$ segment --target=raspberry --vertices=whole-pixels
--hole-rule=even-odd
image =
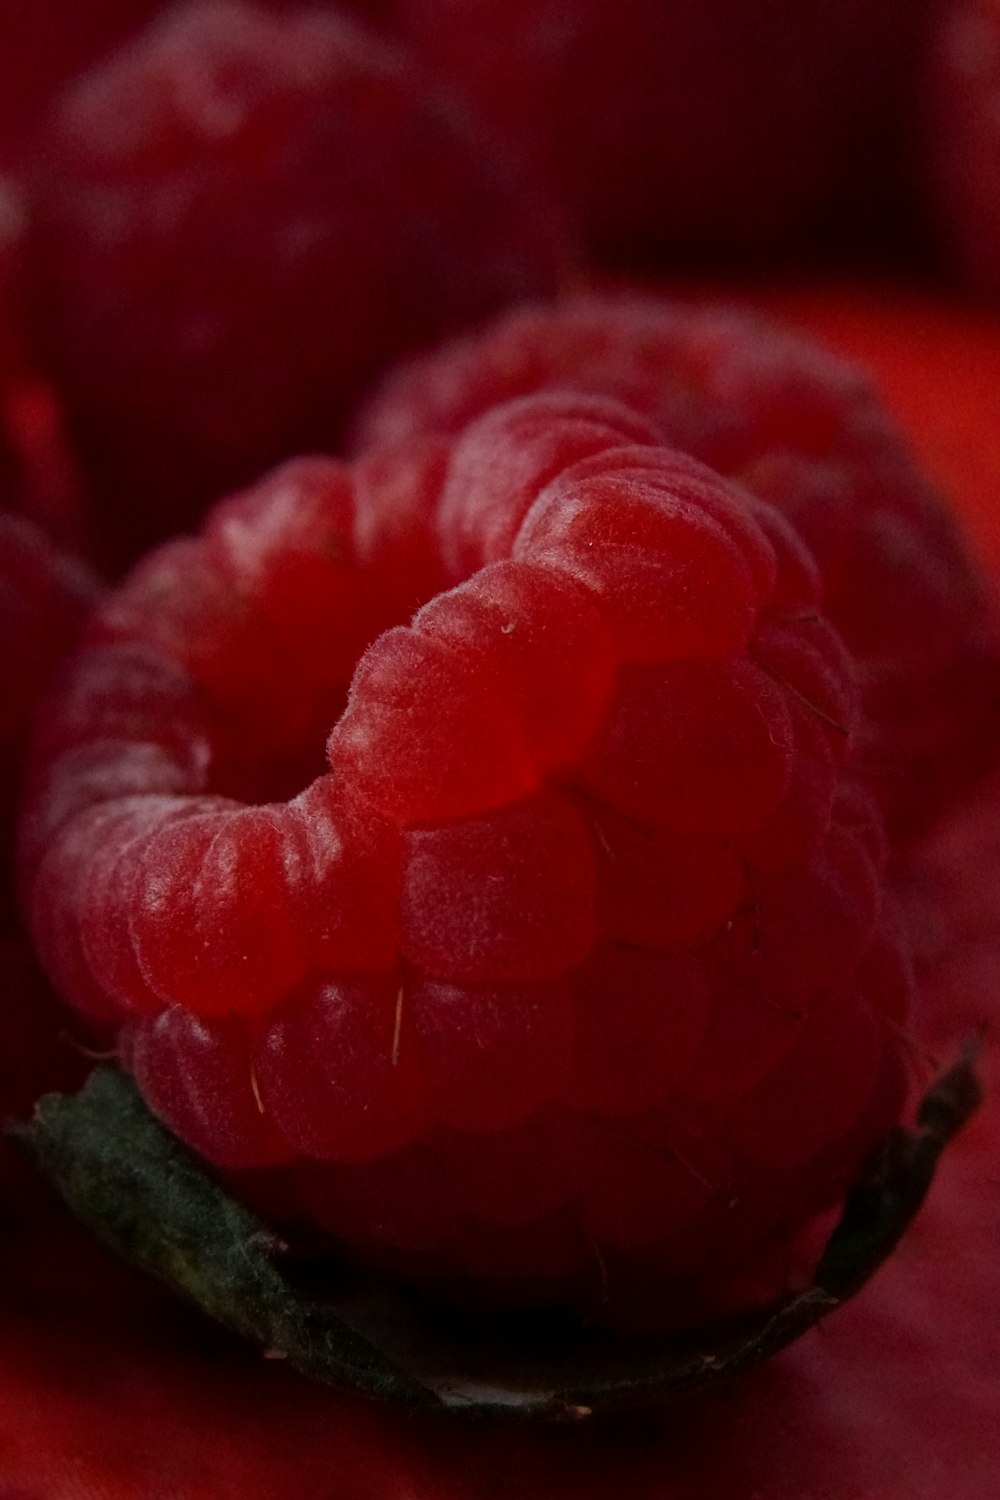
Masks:
[[[548,213],[479,127],[408,56],[331,10],[275,15],[255,6],[215,1],[182,7],[66,92],[41,144],[35,183],[39,339],[68,409],[120,559],[142,544],[194,522],[205,503],[295,452],[330,449],[349,404],[390,358],[521,296],[550,291],[564,252]]]
[[[146,17],[161,8],[160,0],[92,0],[84,9],[63,0],[44,0],[25,9],[17,0],[1,0],[0,14],[5,46],[0,61],[0,150],[7,159],[18,151],[52,94],[64,81],[141,24]]]
[[[994,296],[1000,291],[1000,184],[1000,4],[995,0],[949,0],[938,9],[930,54],[928,87],[931,97],[927,146],[930,154],[944,235],[967,282]]]
[[[75,638],[84,615],[96,596],[96,584],[82,565],[56,551],[29,521],[0,511],[0,640],[4,644],[0,661],[0,753],[4,760],[3,784],[5,797],[10,791],[12,771],[22,751],[30,715],[49,678]]]
[[[653,423],[661,438],[738,480],[792,522],[820,566],[824,609],[862,665],[867,766],[880,782],[880,798],[895,840],[919,835],[995,761],[998,738],[997,647],[984,587],[954,524],[914,464],[904,442],[859,374],[799,337],[752,315],[720,308],[693,309],[651,299],[593,297],[511,313],[479,334],[412,361],[391,377],[356,423],[356,446],[363,450],[392,444],[418,432],[456,433],[495,403],[551,388],[613,396]],[[788,550],[773,512],[760,520],[772,545]],[[735,587],[724,595],[726,608],[735,608],[741,592]],[[795,568],[789,559],[784,576],[792,589]]]
[[[77,467],[66,439],[61,409],[48,382],[41,380],[28,350],[26,241],[27,209],[15,181],[0,176],[0,501],[5,509],[15,510],[36,522],[59,544],[71,550],[82,550],[88,539],[82,492]]]
[[[903,100],[916,60],[921,8],[892,0],[837,0],[814,7],[787,0],[741,6],[714,0],[485,0],[357,0],[359,8],[387,20],[436,67],[463,87],[476,105],[560,193],[598,254],[635,261],[655,255],[685,256],[703,266],[705,254],[729,257],[815,241],[829,254],[829,243],[898,217],[905,175],[901,161]]]
[[[1000,567],[1000,523],[995,502],[996,475],[1000,470],[1000,349],[994,325],[977,310],[936,294],[906,292],[889,298],[870,289],[831,289],[805,286],[769,297],[768,309],[837,352],[862,363],[874,379],[882,399],[914,447],[920,463],[959,513],[980,557],[994,575]]]
[[[118,1029],[121,1054],[155,1112],[217,1167],[235,1175],[267,1168],[300,1213],[366,1258],[462,1297],[604,1305],[600,1265],[614,1255],[608,1307],[633,1275],[650,1281],[670,1321],[689,1282],[707,1307],[733,1278],[831,1204],[899,1105],[900,967],[871,958],[897,949],[878,897],[884,853],[875,812],[851,764],[858,697],[850,658],[815,638],[817,577],[801,545],[761,503],[691,459],[658,447],[639,419],[605,399],[544,396],[502,409],[453,443],[431,437],[354,463],[302,459],[212,512],[201,535],[154,552],[98,611],[72,671],[40,722],[23,838],[23,885],[38,947],[63,995]],[[506,489],[512,535],[497,524]]]
[[[82,566],[56,553],[40,532],[24,519],[0,512],[0,1119],[26,1113],[44,1088],[78,1085],[83,1076],[80,1060],[61,1044],[60,1010],[17,923],[12,878],[13,825],[21,768],[31,714],[43,690],[78,633],[83,616],[97,595],[94,583]],[[0,1175],[6,1195],[11,1190],[14,1162],[0,1134]]]

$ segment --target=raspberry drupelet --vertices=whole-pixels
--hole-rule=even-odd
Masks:
[[[786,1284],[802,1230],[832,1204],[901,1107],[905,1089],[898,1029],[908,1007],[908,973],[880,894],[885,847],[876,809],[852,763],[861,716],[852,660],[819,609],[816,568],[778,513],[685,455],[661,447],[646,420],[607,400],[550,394],[500,407],[458,439],[427,438],[347,464],[303,458],[212,511],[201,534],[155,551],[98,611],[71,674],[40,725],[23,838],[22,887],[39,949],[64,996],[118,1028],[121,1054],[151,1107],[187,1143],[238,1182],[247,1178],[360,1257],[451,1295],[510,1305],[557,1301],[624,1322],[637,1284],[647,1317],[676,1324],[772,1295]]]
[[[65,91],[40,141],[34,183],[38,340],[66,403],[119,559],[196,521],[204,505],[295,452],[331,449],[349,405],[389,360],[522,297],[552,292],[568,252],[548,208],[482,129],[414,59],[333,8],[276,13],[234,0],[203,0],[172,12]]]
[[[863,759],[874,778],[893,842],[911,842],[1000,759],[1000,673],[996,621],[986,586],[952,518],[917,466],[905,442],[860,372],[803,337],[752,313],[718,306],[695,307],[653,298],[606,294],[515,310],[474,334],[407,363],[388,379],[355,421],[354,445],[360,451],[398,442],[420,432],[456,433],[493,404],[550,388],[613,396],[654,423],[662,439],[741,483],[782,513],[805,541],[820,569],[822,607],[859,662],[864,708]]]

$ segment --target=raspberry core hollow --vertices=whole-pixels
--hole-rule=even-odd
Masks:
[[[22,886],[38,946],[63,995],[118,1028],[121,1054],[155,1113],[219,1170],[269,1192],[288,1221],[311,1224],[360,1257],[450,1293],[508,1305],[562,1302],[626,1323],[638,1296],[643,1317],[682,1323],[774,1294],[789,1283],[803,1230],[835,1202],[900,1108],[905,1090],[898,1030],[908,1007],[908,974],[880,893],[885,846],[876,805],[853,764],[861,714],[854,663],[818,606],[819,578],[809,554],[779,513],[689,457],[664,448],[646,420],[603,398],[546,394],[500,407],[460,437],[417,439],[350,464],[299,459],[211,513],[201,534],[155,551],[98,611],[75,665],[41,723],[22,843]]]

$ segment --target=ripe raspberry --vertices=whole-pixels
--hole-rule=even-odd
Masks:
[[[31,713],[53,672],[74,641],[86,612],[96,598],[96,586],[86,570],[73,560],[56,552],[36,528],[21,518],[0,511],[0,787],[0,831],[2,835],[2,862],[5,870],[11,845],[10,826],[16,792],[16,782]],[[7,908],[0,898],[0,931],[6,924]]]
[[[0,58],[0,153],[8,160],[15,156],[55,90],[71,76],[141,25],[146,18],[162,6],[162,0],[90,0],[86,6],[77,6],[70,0],[41,0],[26,7],[17,0],[0,0],[0,29],[5,43]]]
[[[1000,3],[996,0],[947,0],[938,8],[936,30],[931,50],[929,90],[932,102],[927,140],[946,238],[968,282],[995,296],[1000,292]]]
[[[56,553],[39,532],[25,520],[0,512],[0,1120],[27,1113],[35,1098],[45,1089],[81,1083],[80,1059],[61,1043],[59,1008],[18,926],[13,891],[13,824],[23,752],[31,713],[44,687],[75,638],[85,612],[93,602],[97,589],[82,567]],[[15,1162],[0,1133],[0,1173],[6,1197],[11,1193]]]
[[[691,257],[702,266],[705,254],[728,257],[817,240],[828,254],[829,244],[861,229],[870,240],[875,221],[888,227],[898,217],[906,178],[900,140],[906,93],[918,44],[921,7],[898,0],[828,0],[817,6],[786,0],[744,6],[717,0],[505,0],[356,0],[357,8],[386,20],[442,72],[463,87],[482,114],[495,124],[561,195],[598,253],[636,261],[654,254]]]
[[[922,466],[956,511],[989,572],[1000,572],[1000,513],[996,504],[996,477],[1000,470],[1000,345],[994,324],[975,308],[936,293],[904,291],[892,296],[870,288],[836,289],[806,285],[768,295],[767,310],[842,355],[864,364],[889,412],[910,441]]]
[[[332,10],[275,15],[250,5],[208,0],[173,13],[66,93],[41,146],[36,178],[40,341],[69,410],[98,495],[116,531],[119,555],[193,522],[206,502],[291,453],[330,448],[349,404],[390,358],[521,296],[550,291],[562,254],[548,213],[481,130],[409,57]]]
[[[865,763],[879,781],[880,800],[896,840],[919,834],[996,760],[1000,726],[996,643],[981,582],[954,523],[919,472],[905,444],[858,373],[792,333],[749,315],[723,308],[691,309],[661,301],[597,297],[511,313],[478,335],[412,361],[391,378],[357,423],[356,445],[362,449],[398,442],[419,431],[455,433],[494,403],[552,387],[611,395],[654,422],[662,438],[746,485],[793,522],[821,568],[824,609],[862,665],[866,724]]]
[[[15,181],[0,176],[0,504],[27,516],[39,524],[56,543],[71,550],[82,550],[88,541],[81,483],[65,434],[61,410],[49,383],[40,379],[28,349],[26,299],[26,238],[27,210]]]
[[[265,1169],[302,1212],[361,1255],[421,1280],[508,1301],[568,1300],[611,1312],[636,1277],[668,1320],[724,1306],[751,1271],[773,1293],[807,1220],[830,1204],[902,1103],[898,1028],[908,986],[879,896],[884,851],[874,810],[849,763],[859,717],[852,663],[818,612],[815,568],[780,516],[691,459],[658,447],[646,422],[604,399],[544,396],[497,411],[456,441],[428,439],[348,465],[301,459],[212,513],[202,534],[156,551],[98,611],[73,671],[41,724],[23,842],[23,890],[39,948],[61,991],[79,1008],[118,1027],[121,1052],[153,1110],[217,1167],[234,1174]]]

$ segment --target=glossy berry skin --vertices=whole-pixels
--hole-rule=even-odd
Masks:
[[[885,849],[874,806],[850,762],[860,716],[853,663],[817,608],[818,581],[808,554],[776,513],[687,457],[659,447],[646,421],[606,400],[545,396],[500,408],[455,441],[429,438],[349,465],[299,460],[212,513],[202,534],[154,552],[97,613],[75,667],[41,723],[21,847],[24,897],[39,949],[60,991],[86,1014],[117,1027],[122,1055],[154,1110],[221,1170],[270,1179],[291,1218],[304,1216],[371,1261],[458,1294],[515,1304],[562,1300],[629,1321],[625,1288],[646,1285],[651,1319],[712,1315],[783,1286],[804,1224],[833,1201],[900,1106],[904,1088],[896,1029],[907,1008],[908,981],[879,892]]]
[[[514,311],[481,332],[402,366],[358,418],[354,442],[360,450],[390,445],[418,432],[455,433],[494,403],[550,388],[611,395],[652,421],[664,439],[744,484],[791,521],[821,569],[823,607],[861,664],[866,717],[864,754],[894,839],[908,841],[925,830],[997,760],[1000,734],[996,635],[984,585],[954,522],[917,467],[906,444],[858,371],[783,327],[742,311],[689,307],[660,300],[604,295]]]
[[[410,57],[331,8],[275,14],[251,5],[208,0],[177,9],[66,91],[40,143],[35,181],[38,336],[67,405],[118,556],[194,522],[204,505],[289,454],[332,447],[348,405],[390,358],[526,295],[543,295],[553,288],[564,249],[547,209],[470,117]]]
[[[1000,294],[1000,4],[995,0],[947,0],[939,6],[929,59],[927,84],[929,99],[927,142],[943,235],[958,266],[969,283],[994,297]]]

